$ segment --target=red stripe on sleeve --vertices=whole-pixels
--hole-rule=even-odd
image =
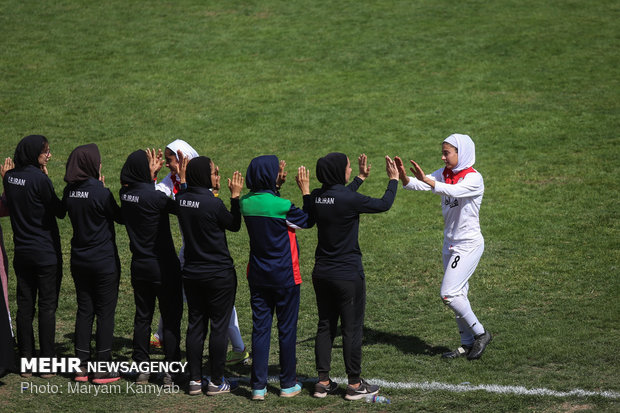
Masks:
[[[288,230],[289,241],[291,253],[293,271],[294,275],[295,285],[298,285],[302,283],[301,275],[300,270],[299,259],[295,229],[289,227]]]

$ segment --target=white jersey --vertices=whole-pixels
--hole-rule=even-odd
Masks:
[[[479,213],[484,191],[484,185],[482,175],[476,171],[467,174],[455,184],[447,184],[444,180],[443,173],[444,167],[427,176],[436,181],[434,189],[413,177],[409,177],[409,183],[402,188],[409,190],[418,190],[427,191],[431,190],[435,193],[442,195],[442,212],[445,224],[444,231],[444,243],[453,246],[465,244],[476,244],[483,241],[479,221]]]
[[[173,189],[174,186],[172,178],[171,173],[170,173],[164,177],[160,182],[155,185],[156,189],[164,193],[169,197],[170,197],[175,200]]]

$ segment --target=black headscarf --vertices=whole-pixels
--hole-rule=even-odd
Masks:
[[[199,156],[189,161],[186,171],[186,178],[188,186],[208,188],[212,188],[211,172],[211,162],[210,158],[203,156]]]
[[[23,138],[18,144],[15,151],[14,158],[15,167],[18,168],[29,165],[32,165],[38,168],[39,164],[38,158],[48,142],[47,138],[41,135],[30,135]]]
[[[66,165],[66,173],[64,179],[69,184],[86,180],[90,177],[97,179],[99,179],[99,169],[101,162],[101,156],[98,148],[96,144],[93,143],[76,147],[69,156]]]
[[[348,160],[346,154],[333,152],[317,160],[316,169],[317,179],[325,185],[346,184],[346,172]]]
[[[148,183],[153,182],[147,156],[145,150],[137,150],[129,155],[125,163],[122,168],[120,177],[122,185],[127,185],[135,183]]]
[[[253,192],[264,190],[276,191],[276,183],[279,171],[279,159],[274,155],[263,155],[253,159],[247,169],[246,176],[246,183],[248,188]]]

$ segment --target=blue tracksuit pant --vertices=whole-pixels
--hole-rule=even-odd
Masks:
[[[296,348],[297,326],[300,297],[300,285],[286,288],[250,287],[251,304],[253,315],[252,347],[253,357],[251,380],[251,389],[264,389],[267,384],[271,329],[274,310],[277,317],[279,344],[280,384],[282,389],[292,387],[297,383],[296,372]]]

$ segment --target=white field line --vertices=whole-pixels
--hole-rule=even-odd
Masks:
[[[416,389],[430,391],[445,391],[457,393],[476,391],[485,391],[490,393],[522,395],[527,396],[573,397],[584,397],[597,396],[612,399],[620,399],[620,393],[612,391],[591,391],[580,389],[575,389],[568,391],[557,391],[544,388],[535,388],[531,389],[521,386],[511,386],[491,384],[473,385],[467,383],[457,384],[459,385],[436,382],[392,382],[379,379],[368,379],[369,383],[378,385],[382,388],[397,389],[401,390],[412,389]],[[315,383],[317,378],[299,378],[300,381],[306,383]],[[275,376],[268,376],[268,382],[273,383],[279,383],[279,377]],[[347,383],[347,378],[333,378],[333,380],[339,383]],[[230,378],[245,382],[249,382],[249,378],[245,377]]]

